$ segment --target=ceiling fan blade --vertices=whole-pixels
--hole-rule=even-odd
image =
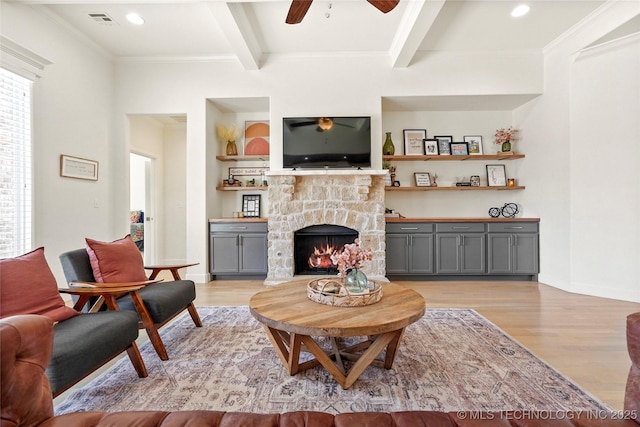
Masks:
[[[292,0],[291,6],[290,6],[286,20],[286,24],[296,24],[301,22],[308,10],[313,0]]]
[[[367,1],[379,10],[384,13],[387,13],[391,11],[396,7],[399,2],[399,0],[367,0]]]

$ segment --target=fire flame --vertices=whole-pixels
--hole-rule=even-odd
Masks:
[[[335,247],[331,245],[323,246],[319,248],[314,246],[313,253],[309,256],[308,261],[309,267],[314,268],[328,268],[333,267],[333,263],[330,257],[335,252]]]

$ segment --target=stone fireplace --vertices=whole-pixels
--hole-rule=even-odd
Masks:
[[[321,225],[314,225],[298,230],[294,232],[294,275],[335,275],[339,272],[331,260],[331,256],[334,252],[343,250],[345,244],[353,243],[358,236],[358,232],[353,229],[337,225],[332,225],[325,224]]]
[[[264,284],[271,285],[294,279],[296,268],[294,260],[295,240],[296,232],[315,226],[340,226],[355,231],[349,238],[351,244],[353,236],[359,237],[361,246],[373,250],[373,260],[365,264],[363,270],[370,278],[383,279],[385,274],[385,227],[384,204],[384,176],[387,171],[361,170],[304,170],[269,172],[268,253],[268,274]]]

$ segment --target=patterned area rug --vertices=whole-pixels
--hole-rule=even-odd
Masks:
[[[474,410],[605,410],[610,409],[538,358],[477,312],[466,309],[430,309],[420,321],[407,328],[392,370],[370,366],[349,390],[343,390],[323,368],[317,367],[292,376],[287,374],[260,324],[251,315],[247,307],[199,307],[204,327],[196,328],[187,314],[160,331],[171,359],[162,363],[148,341],[140,347],[149,372],[149,378],[138,378],[126,357],[84,387],[74,392],[55,409],[57,414],[79,411],[164,410],[208,409],[212,410],[275,413],[299,410],[312,410],[333,413],[368,411],[434,410],[443,411]]]

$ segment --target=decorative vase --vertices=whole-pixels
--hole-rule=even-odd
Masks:
[[[501,147],[501,151],[503,152],[507,152],[511,151],[511,143],[508,139],[507,141],[503,142]]]
[[[237,148],[235,141],[231,140],[227,142],[226,149],[226,155],[231,156],[233,156],[238,155]]]
[[[395,147],[391,138],[391,132],[386,132],[386,137],[385,141],[383,145],[383,155],[394,155],[395,151]]]
[[[362,292],[366,290],[368,282],[366,275],[360,270],[356,268],[353,268],[348,270],[345,276],[345,284],[349,292],[354,293]]]

